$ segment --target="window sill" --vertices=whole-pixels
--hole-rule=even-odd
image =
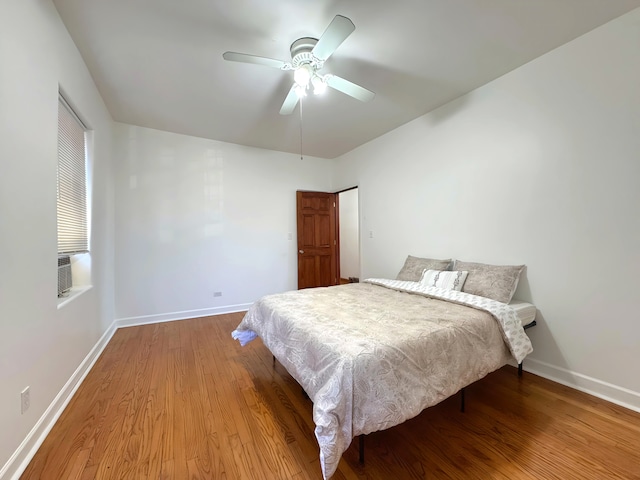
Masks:
[[[73,300],[78,297],[85,292],[90,290],[93,287],[90,285],[86,286],[74,287],[63,297],[58,297],[57,308],[59,309]]]

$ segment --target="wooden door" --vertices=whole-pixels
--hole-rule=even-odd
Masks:
[[[298,289],[334,285],[338,284],[337,229],[336,225],[337,221],[336,209],[337,195],[333,193],[319,192],[309,192],[297,191],[297,232],[298,254]]]

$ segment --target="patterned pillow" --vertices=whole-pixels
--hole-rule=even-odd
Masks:
[[[420,281],[420,284],[431,287],[436,287],[451,290],[461,291],[467,277],[468,273],[467,271],[449,271],[425,270]]]
[[[526,265],[508,266],[504,266],[467,262],[463,262],[456,260],[454,264],[454,269],[467,271],[468,275],[463,287],[462,291],[468,293],[485,297],[504,303],[509,303],[513,296],[517,287],[521,273],[524,269]]]
[[[414,257],[409,255],[406,260],[396,279],[398,280],[419,282],[422,276],[423,271],[431,269],[434,270],[449,270],[451,263],[451,259],[442,260]]]

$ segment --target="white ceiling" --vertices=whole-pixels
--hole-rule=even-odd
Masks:
[[[113,118],[119,122],[273,150],[301,153],[299,108],[290,116],[279,115],[279,109],[293,81],[293,73],[263,66],[223,61],[222,54],[228,50],[290,61],[289,45],[303,36],[319,37],[337,13],[349,17],[357,28],[326,63],[323,71],[338,75],[377,93],[374,100],[365,104],[332,89],[321,97],[304,98],[302,153],[332,159],[478,87],[640,5],[639,0],[384,0],[53,0],[80,51]]]

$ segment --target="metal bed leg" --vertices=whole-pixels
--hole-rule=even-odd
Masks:
[[[465,388],[463,388],[460,390],[461,396],[461,403],[460,410],[463,414],[465,411]]]
[[[272,355],[272,359],[273,361],[272,365],[275,369],[276,359],[275,355]]]
[[[534,319],[533,321],[528,324],[523,326],[524,330],[527,330],[537,325],[537,321]],[[523,362],[518,363],[518,377],[522,377],[523,373]]]
[[[360,434],[362,435],[359,435],[359,462],[362,466],[364,463],[364,434]]]

